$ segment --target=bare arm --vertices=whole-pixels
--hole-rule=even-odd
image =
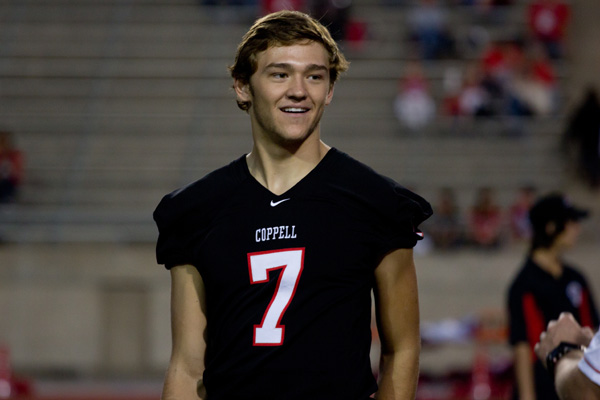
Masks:
[[[419,369],[420,341],[418,293],[417,281],[412,250],[408,249],[401,249],[393,252],[385,257],[375,271],[376,284],[375,293],[376,308],[378,325],[382,348],[380,371],[381,378],[377,398],[383,400],[407,400],[415,398]]]
[[[561,400],[600,400],[600,387],[585,376],[578,367],[579,362],[583,356],[583,352],[579,351],[572,351],[567,354],[557,363],[555,371],[555,387]]]
[[[204,369],[204,359],[206,344],[204,335],[206,326],[204,285],[201,277],[196,268],[190,265],[173,267],[171,271],[171,317],[172,339],[172,353],[163,388],[162,400],[192,400],[205,399],[204,388],[201,382]]]
[[[520,400],[536,400],[535,391],[534,371],[532,362],[531,349],[528,343],[524,342],[516,344],[513,349],[515,374],[517,387]]]

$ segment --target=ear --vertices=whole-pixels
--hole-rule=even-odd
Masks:
[[[249,83],[245,83],[238,79],[234,79],[234,83],[233,87],[236,93],[237,100],[240,102],[247,102],[252,100],[251,95],[251,91],[249,85]]]
[[[556,231],[557,227],[555,222],[548,222],[546,225],[545,230],[547,235],[553,235]]]
[[[326,97],[326,99],[325,104],[328,105],[331,103],[333,97],[334,91],[334,84],[330,85],[329,91]]]

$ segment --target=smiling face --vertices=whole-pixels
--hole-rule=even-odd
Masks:
[[[333,94],[333,87],[330,82],[329,71],[329,56],[322,44],[315,42],[308,42],[285,46],[271,47],[257,54],[257,68],[247,84],[239,80],[235,81],[234,86],[238,101],[250,102],[249,114],[251,118],[254,140],[262,142],[266,141],[275,144],[285,146],[293,144],[300,144],[310,137],[314,137],[318,140],[320,135],[319,124],[325,108],[331,101]]]

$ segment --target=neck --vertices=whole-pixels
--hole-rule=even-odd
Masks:
[[[561,262],[559,253],[555,249],[551,248],[545,249],[538,249],[534,250],[532,254],[532,258],[534,261],[540,268],[549,273],[556,278],[560,277],[563,271],[563,267]]]
[[[281,195],[290,189],[314,169],[323,158],[330,147],[320,140],[314,144],[305,142],[297,148],[290,149],[279,146],[262,146],[255,142],[252,152],[247,157],[247,162],[250,172],[256,180],[273,193],[277,195]]]

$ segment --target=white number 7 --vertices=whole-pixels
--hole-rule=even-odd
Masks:
[[[304,254],[304,248],[298,248],[247,254],[251,284],[263,283],[269,280],[268,273],[273,270],[282,269],[274,294],[260,324],[254,326],[254,346],[277,346],[283,344],[285,326],[280,324],[282,317],[293,297],[303,268]]]

